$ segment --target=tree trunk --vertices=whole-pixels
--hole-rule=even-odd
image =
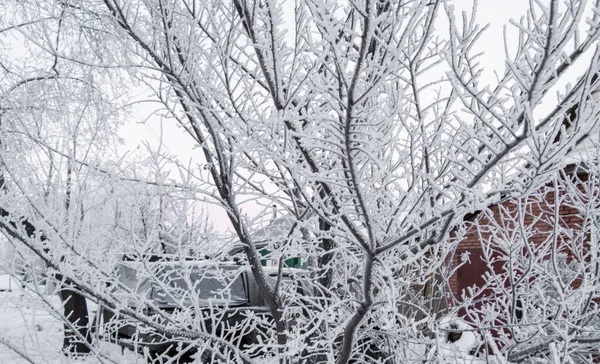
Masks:
[[[60,297],[62,302],[64,315],[67,321],[64,324],[64,337],[62,350],[65,355],[80,354],[87,354],[91,352],[91,338],[89,324],[89,318],[86,299],[79,293],[69,288],[73,286],[67,280],[63,285],[59,292]]]
[[[85,354],[90,353],[91,336],[89,330],[89,320],[86,299],[79,293],[68,288],[73,286],[72,282],[68,281],[63,281],[62,277],[57,276],[57,280],[62,286],[59,293],[63,306],[65,316],[68,322],[65,322],[63,349],[64,354]],[[0,207],[0,217],[9,219],[9,223],[13,228],[18,229],[17,220],[30,239],[36,236],[37,229],[27,218],[16,218],[8,211]],[[0,174],[0,190],[4,189],[4,180]],[[70,327],[75,327],[81,336],[76,335]],[[43,234],[38,238],[42,241],[48,240]]]

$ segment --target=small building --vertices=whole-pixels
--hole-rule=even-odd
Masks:
[[[307,259],[303,259],[297,254],[286,254],[286,250],[282,245],[289,241],[288,236],[294,224],[291,218],[286,216],[282,216],[271,220],[267,225],[252,232],[251,236],[260,254],[264,258],[260,260],[263,266],[272,267],[278,266],[280,258],[283,258],[283,266],[289,268],[306,268],[308,263]],[[229,254],[236,254],[242,251],[241,246],[237,242]]]
[[[461,316],[474,327],[481,328],[482,337],[493,337],[495,351],[505,349],[510,353],[508,360],[519,362],[519,354],[527,351],[523,349],[540,345],[540,351],[549,350],[549,343],[559,340],[589,340],[590,331],[596,336],[600,326],[600,211],[600,182],[597,165],[590,167],[584,163],[576,163],[559,170],[557,176],[524,197],[508,197],[489,207],[465,217],[461,230],[454,233],[459,242],[450,264],[458,268],[447,283],[449,300]],[[485,348],[492,350],[488,339]],[[571,339],[561,337],[567,334]]]

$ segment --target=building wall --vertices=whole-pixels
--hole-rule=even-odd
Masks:
[[[516,228],[515,219],[520,219],[528,229],[527,239],[533,247],[543,248],[543,244],[549,244],[554,235],[555,212],[558,207],[558,224],[568,230],[582,230],[583,213],[570,202],[569,196],[565,194],[564,184],[559,183],[558,194],[558,203],[555,198],[555,186],[552,182],[543,186],[525,198],[512,198],[492,206],[488,210],[478,212],[464,219],[464,233],[452,261],[453,266],[457,265],[462,255],[468,252],[471,260],[465,264],[454,274],[449,279],[449,287],[454,299],[460,301],[462,290],[473,285],[481,286],[484,282],[483,275],[492,270],[500,273],[503,269],[503,263],[496,263],[490,268],[481,258],[485,253],[481,245],[490,244],[491,232],[495,224],[490,224],[490,218],[502,227],[507,241],[519,234]],[[582,191],[588,179],[587,175],[571,166],[564,175]],[[570,250],[567,243],[560,250],[570,256],[574,254]],[[558,237],[558,241],[569,239],[568,233]],[[574,285],[580,284],[575,280]],[[460,234],[455,231],[455,236]]]

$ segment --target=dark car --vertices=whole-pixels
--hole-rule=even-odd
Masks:
[[[259,292],[250,270],[233,263],[217,263],[209,261],[163,260],[156,259],[152,261],[123,261],[117,266],[120,288],[115,290],[116,295],[122,292],[124,305],[130,309],[137,310],[157,323],[165,323],[170,317],[185,314],[201,318],[202,331],[215,333],[223,338],[232,339],[241,346],[258,342],[257,336],[263,334],[260,329],[244,333],[236,332],[239,325],[249,314],[263,317],[262,322],[269,322],[269,311]],[[186,345],[185,340],[180,337],[176,340],[170,335],[160,332],[136,320],[129,319],[105,307],[100,307],[97,321],[97,335],[104,340],[110,340],[124,347],[144,353],[150,362],[161,356],[166,358],[178,356],[180,362],[186,362],[197,352],[193,346]],[[283,280],[288,282],[297,269],[286,269]],[[217,309],[220,315],[209,315]],[[274,279],[277,271],[273,271]]]

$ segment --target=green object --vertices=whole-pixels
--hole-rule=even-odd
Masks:
[[[295,258],[291,258],[284,261],[284,265],[285,267],[294,268],[299,268],[300,266],[300,258],[298,257],[293,257]]]
[[[292,258],[286,259],[284,262],[284,267],[293,268],[300,268],[302,267],[302,263],[300,257],[294,257]],[[260,255],[264,257],[268,257],[269,256],[271,252],[267,249],[261,249],[259,252]],[[262,259],[261,261],[261,265],[266,267],[268,260],[269,259]]]

